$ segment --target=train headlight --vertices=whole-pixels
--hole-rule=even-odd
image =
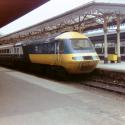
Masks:
[[[83,57],[81,56],[77,57],[72,57],[72,60],[74,60],[78,61],[83,60]]]

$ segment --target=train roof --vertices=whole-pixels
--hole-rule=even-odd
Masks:
[[[61,40],[66,39],[78,39],[76,38],[84,39],[89,38],[87,36],[81,33],[72,31],[73,32],[66,32],[58,33],[51,35],[50,36],[37,39],[28,40],[24,41],[21,42],[21,44],[25,46],[25,45],[32,44],[38,44],[42,42],[47,43],[53,42],[54,40],[63,39]]]
[[[18,42],[20,43],[25,46],[25,45],[32,44],[37,44],[42,42],[42,41],[47,43],[53,41],[57,36],[61,34],[62,33],[54,33],[56,34],[51,34],[51,35],[39,38],[35,39],[27,40]],[[16,42],[16,44],[17,44],[17,43]]]
[[[57,36],[55,39],[70,39],[83,38],[84,39],[85,38],[89,38],[87,36],[81,33],[77,32],[67,32],[63,33]]]
[[[0,50],[2,48],[6,48],[13,47],[15,45],[13,44],[3,44],[5,45],[0,45]]]

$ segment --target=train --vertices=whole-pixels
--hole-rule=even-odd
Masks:
[[[89,73],[93,71],[96,67],[100,60],[94,48],[92,43],[89,38],[85,35],[81,33],[73,31],[69,32],[67,32],[51,35],[51,36],[38,39],[31,40],[19,41],[13,44],[8,44],[0,45],[0,64],[12,65],[16,66],[21,65],[25,65],[26,67],[31,66],[35,66],[45,72],[47,70],[51,71],[52,70],[58,73],[62,72],[60,71],[65,71],[71,74]]]

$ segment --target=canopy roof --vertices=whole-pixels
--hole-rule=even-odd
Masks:
[[[22,16],[32,10],[43,4],[48,1],[50,0],[0,0],[0,27],[4,26],[9,23]]]
[[[1,43],[7,42],[13,42],[19,39],[29,38],[31,37],[45,35],[44,33],[48,33],[48,32],[52,33],[53,29],[55,32],[55,30],[59,31],[59,29],[65,29],[68,27],[77,28],[81,27],[85,30],[84,31],[87,29],[94,29],[103,27],[104,19],[104,15],[108,15],[109,19],[108,25],[110,26],[116,24],[115,18],[116,20],[116,15],[120,15],[121,19],[121,23],[125,23],[124,18],[125,20],[125,4],[113,3],[105,3],[95,2],[91,2],[86,4],[85,4],[72,10],[60,15],[44,21],[40,23],[30,27],[26,28],[14,33],[12,33],[6,36],[3,36],[0,40]],[[12,39],[11,40],[11,41],[8,40]]]
[[[104,33],[100,32],[99,33],[88,35],[92,42],[95,43],[104,43]],[[108,40],[108,42],[115,42],[116,43],[117,42],[116,38],[117,40],[117,35],[116,31],[112,31],[114,32],[110,32],[107,34]],[[125,30],[122,30],[120,34],[120,41],[123,42],[125,41]]]

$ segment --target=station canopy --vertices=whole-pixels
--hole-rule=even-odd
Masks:
[[[0,27],[2,27],[11,22],[27,13],[32,10],[43,4],[49,0],[0,0]]]
[[[44,21],[35,25],[19,31],[14,33],[12,33],[6,36],[1,37],[0,42],[0,43],[4,43],[7,42],[7,43],[11,42],[15,42],[19,40],[19,39],[21,40],[27,38],[33,37],[37,38],[42,36],[40,35],[44,35],[49,33],[56,32],[65,31],[69,30],[69,31],[73,30],[77,30],[81,29],[81,32],[88,31],[86,30],[91,30],[101,28],[103,28],[104,20],[104,16],[107,15],[108,17],[108,24],[109,26],[113,26],[116,25],[117,21],[116,22],[117,15],[119,15],[121,20],[121,22],[119,23],[124,24],[125,22],[125,4],[115,3],[96,2],[90,2],[86,4],[85,4],[70,11],[64,13],[60,15]]]

